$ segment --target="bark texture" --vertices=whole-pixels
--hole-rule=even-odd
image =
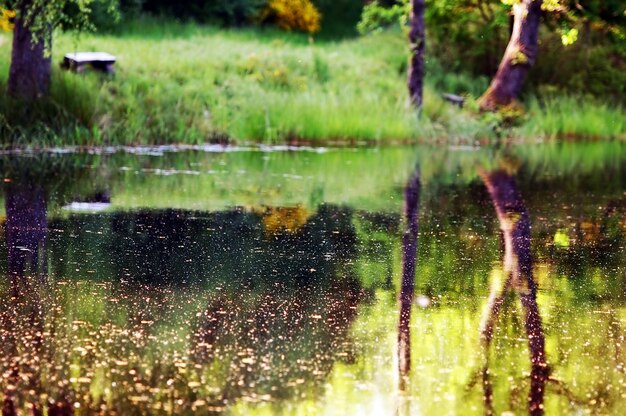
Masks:
[[[410,328],[411,309],[414,297],[414,288],[417,257],[419,200],[421,185],[419,167],[416,167],[404,190],[404,205],[405,227],[402,243],[403,254],[402,273],[402,279],[399,299],[400,307],[400,317],[398,329],[398,356],[400,383],[400,390],[405,390],[405,382],[410,372],[411,367]]]
[[[528,408],[531,415],[543,415],[544,390],[549,374],[549,367],[546,360],[545,349],[545,338],[536,298],[537,287],[532,274],[532,260],[530,238],[530,219],[513,177],[502,170],[481,174],[495,208],[503,235],[505,244],[504,267],[505,278],[502,285],[492,291],[481,329],[481,336],[485,349],[485,356],[488,357],[488,350],[497,318],[500,313],[507,292],[514,289],[519,295],[524,315],[524,323],[528,341],[531,367],[531,383],[528,398]],[[492,391],[487,362],[483,374],[484,400],[487,414],[493,414]]]
[[[51,57],[46,55],[45,42],[51,35],[50,29],[44,29],[37,33],[32,32],[25,18],[31,2],[30,0],[20,1],[13,31],[13,41],[11,61],[8,83],[8,93],[14,97],[27,100],[32,100],[47,95],[49,88],[51,73]]]
[[[410,27],[409,38],[411,55],[410,57],[407,82],[411,104],[418,108],[421,108],[423,100],[424,57],[425,41],[425,25],[424,18],[425,0],[411,0],[410,17]]]
[[[518,96],[524,81],[529,70],[535,62],[538,50],[538,38],[542,0],[522,0],[513,6],[513,27],[510,39],[496,74],[487,90],[478,101],[482,111],[493,111],[503,106],[511,104]]]

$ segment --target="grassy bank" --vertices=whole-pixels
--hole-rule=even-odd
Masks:
[[[501,116],[478,116],[470,110],[459,110],[440,99],[440,92],[480,94],[487,82],[447,73],[430,60],[423,115],[419,118],[406,104],[405,76],[407,47],[403,34],[391,32],[334,42],[312,42],[305,36],[280,32],[249,29],[232,31],[152,20],[131,23],[118,35],[84,34],[79,37],[59,33],[55,38],[53,53],[55,68],[51,102],[41,103],[35,108],[0,98],[0,136],[5,146],[84,144],[196,143],[217,140],[268,142],[402,142],[448,140],[455,142],[493,141],[499,136],[518,138],[548,138],[562,136],[620,138],[626,135],[624,109],[568,97],[553,97],[543,102],[534,98],[527,100],[528,113],[510,127],[503,127]],[[63,54],[77,50],[102,50],[119,56],[114,78],[92,73],[78,76],[55,69]],[[10,54],[10,41],[5,34],[0,43],[0,88],[5,88]]]

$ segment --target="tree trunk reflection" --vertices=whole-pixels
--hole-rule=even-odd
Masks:
[[[41,396],[51,392],[43,390],[41,369],[42,363],[50,359],[54,352],[44,349],[44,336],[47,332],[45,326],[47,309],[43,306],[49,289],[47,285],[47,244],[48,232],[46,195],[43,188],[29,178],[8,183],[5,187],[6,237],[8,269],[11,291],[11,297],[0,312],[1,350],[4,357],[9,357],[7,362],[9,370],[8,378],[13,389],[5,392],[2,408],[2,416],[11,416],[19,414],[26,408],[31,415],[44,415],[44,405]],[[73,409],[64,393],[48,402],[47,414],[51,416],[72,415]]]
[[[8,252],[8,271],[11,276],[22,277],[29,274],[34,275],[38,274],[42,277],[46,275],[46,253],[45,249],[47,234],[46,201],[43,189],[31,183],[12,184],[6,187],[6,199],[5,203],[6,215],[6,240]]]
[[[492,290],[481,326],[481,339],[484,347],[485,365],[483,372],[483,389],[486,414],[493,414],[493,394],[489,374],[488,355],[495,325],[502,307],[507,292],[512,290],[519,294],[523,310],[531,364],[531,379],[528,400],[528,408],[531,415],[543,415],[544,390],[549,371],[545,355],[545,339],[536,298],[537,287],[532,274],[532,257],[530,249],[530,219],[513,177],[504,171],[498,170],[491,172],[481,172],[481,176],[486,186],[495,209],[503,233],[505,249],[503,269],[503,282]]]
[[[33,415],[43,414],[39,396],[41,390],[39,368],[37,364],[40,354],[43,341],[43,313],[40,300],[40,282],[47,274],[45,253],[47,234],[46,201],[43,189],[35,184],[28,182],[15,184],[11,183],[5,188],[6,234],[9,279],[11,284],[11,297],[1,315],[2,345],[3,356],[10,357],[10,385],[23,387],[16,390],[6,391],[2,411],[2,415],[11,416],[17,414],[15,403],[16,395],[23,395]]]
[[[405,227],[402,242],[403,257],[402,262],[402,279],[399,299],[400,309],[400,317],[398,327],[398,354],[399,376],[399,390],[405,391],[411,367],[410,328],[411,307],[413,303],[417,253],[418,233],[418,223],[419,201],[421,185],[419,167],[417,167],[409,179],[404,190],[404,205]]]

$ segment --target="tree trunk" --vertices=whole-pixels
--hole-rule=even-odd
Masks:
[[[510,104],[517,98],[529,69],[535,62],[538,49],[538,36],[541,13],[542,0],[523,0],[513,5],[513,14],[514,22],[511,36],[498,70],[489,87],[479,100],[479,105],[482,111],[493,111]]]
[[[411,0],[410,19],[410,27],[409,38],[411,55],[410,58],[408,74],[408,87],[411,104],[417,108],[421,108],[423,100],[424,55],[425,43],[425,27],[424,18],[425,0]]]
[[[51,33],[50,29],[43,29],[38,33],[34,33],[29,27],[28,22],[25,21],[31,1],[25,0],[20,2],[13,32],[13,41],[11,61],[8,83],[8,93],[14,97],[27,100],[32,100],[47,95],[49,87],[51,74],[51,56],[45,52],[46,40],[50,39]]]
[[[405,390],[406,380],[410,372],[411,363],[410,356],[411,351],[410,344],[410,325],[411,309],[413,301],[417,254],[419,199],[421,185],[419,167],[416,167],[404,190],[405,200],[404,206],[405,228],[402,243],[403,256],[402,261],[402,279],[399,299],[400,307],[400,316],[398,328],[398,356],[400,383],[400,391]]]

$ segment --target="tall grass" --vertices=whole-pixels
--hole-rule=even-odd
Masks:
[[[295,140],[316,143],[329,141],[354,142],[409,142],[443,140],[461,143],[495,140],[497,121],[454,108],[440,98],[440,91],[476,95],[486,86],[486,80],[445,72],[433,59],[429,60],[424,110],[419,116],[408,104],[405,83],[407,45],[403,35],[393,31],[355,39],[313,42],[307,36],[262,29],[218,30],[212,27],[152,19],[140,19],[126,24],[115,34],[55,34],[53,56],[56,65],[66,52],[95,50],[110,52],[118,57],[115,77],[92,73],[77,75],[55,69],[50,100],[31,108],[0,95],[0,138],[4,146],[54,145],[195,143],[218,140],[276,143]],[[558,99],[545,104],[532,99],[528,105],[533,116],[513,134],[525,136],[554,136],[566,133],[613,137],[624,135],[624,121],[609,128],[598,121],[624,116],[623,109],[604,106],[577,111],[582,119],[569,121],[562,113],[569,110],[571,99]],[[10,52],[6,43],[0,50],[0,88],[5,88]]]
[[[560,96],[556,97],[549,97],[543,100],[533,97],[527,100],[527,106],[529,115],[526,122],[519,128],[517,134],[527,137],[541,137],[551,139],[569,137],[598,139],[607,138],[626,139],[626,113],[623,107],[599,102],[591,98],[585,97]]]

